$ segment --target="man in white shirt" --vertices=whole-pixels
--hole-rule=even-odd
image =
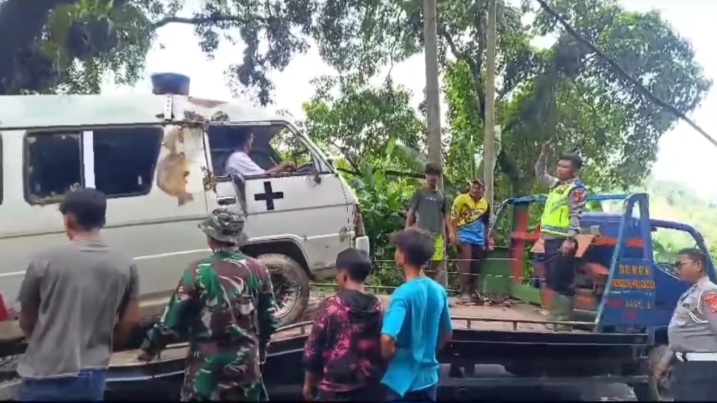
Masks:
[[[228,157],[225,166],[225,174],[239,174],[243,176],[252,176],[270,174],[290,171],[294,169],[294,164],[288,161],[282,162],[274,167],[267,170],[262,169],[248,155],[253,144],[254,136],[252,133],[245,134],[243,133],[238,135],[238,139],[239,143],[236,150]]]

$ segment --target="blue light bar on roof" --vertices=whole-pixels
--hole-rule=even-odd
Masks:
[[[153,94],[162,95],[170,94],[175,95],[189,95],[190,79],[188,76],[176,73],[158,73],[151,75],[151,77],[153,88]]]

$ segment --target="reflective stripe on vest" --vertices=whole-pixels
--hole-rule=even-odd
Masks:
[[[559,185],[549,191],[541,221],[541,232],[547,234],[566,237],[570,228],[569,205],[569,194],[575,188],[582,185],[576,182],[572,183]]]

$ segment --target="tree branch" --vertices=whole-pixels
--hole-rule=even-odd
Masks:
[[[339,150],[343,155],[346,160],[356,173],[359,175],[361,170],[358,163],[355,161],[348,147],[343,146],[339,146],[334,140],[330,143]]]
[[[543,0],[536,0],[542,9],[549,15],[560,23],[563,28],[582,44],[587,47],[612,68],[617,74],[630,83],[637,92],[651,101],[674,115],[688,124],[692,127],[713,145],[717,147],[717,141],[704,130],[675,107],[660,99],[649,91],[643,84],[629,74],[619,65],[612,59],[604,53],[595,45],[590,42],[578,33],[559,13],[554,10]]]
[[[0,50],[0,94],[13,94],[16,90],[14,80],[17,69],[15,58],[16,53],[31,48],[35,40],[40,37],[51,11],[57,6],[73,4],[80,0],[49,0],[37,1],[15,0],[0,1]]]
[[[400,177],[405,177],[421,179],[425,179],[425,174],[416,173],[393,170],[382,170],[385,174],[389,176]],[[348,169],[338,167],[337,169],[338,171],[357,176],[361,176],[361,172]]]
[[[468,66],[471,71],[474,80],[474,85],[477,95],[479,108],[478,115],[482,122],[484,122],[485,94],[484,96],[483,85],[481,77],[481,66],[476,63],[472,58],[468,57],[462,52],[458,48],[455,42],[447,31],[439,23],[438,33],[447,43],[455,58],[458,60],[464,61]],[[482,58],[482,50],[478,55]],[[481,34],[479,28],[479,36]]]
[[[149,26],[149,30],[155,30],[169,24],[175,23],[186,24],[192,24],[194,25],[223,22],[234,22],[242,24],[247,24],[254,21],[265,22],[262,18],[254,16],[250,19],[244,17],[228,15],[217,15],[219,14],[206,17],[194,17],[190,18],[184,17],[178,17],[174,16],[162,18]]]

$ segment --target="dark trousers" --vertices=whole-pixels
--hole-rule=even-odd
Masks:
[[[546,284],[547,288],[558,294],[568,297],[575,297],[575,288],[576,266],[577,260],[574,255],[576,248],[573,249],[573,253],[567,256],[562,254],[561,247],[565,239],[560,238],[544,239],[544,248],[545,252],[544,256],[545,274]]]
[[[394,391],[387,387],[384,388],[387,390],[386,397],[386,401],[389,402],[437,402],[437,397],[438,385],[433,385],[435,386],[414,391],[407,392],[403,397],[398,396]]]
[[[672,372],[672,390],[675,401],[699,401],[712,402],[717,401],[717,362],[713,361],[694,361],[690,362],[676,362]]]
[[[381,385],[376,384],[374,385],[366,386],[354,390],[342,392],[338,392],[318,390],[314,401],[322,402],[339,401],[348,401],[375,402],[383,400],[383,389]]]
[[[468,295],[476,291],[480,291],[480,279],[479,275],[483,266],[487,256],[487,252],[484,246],[466,243],[459,243],[460,263],[459,262],[460,283],[460,290],[462,295]]]
[[[26,378],[22,380],[16,397],[16,401],[100,401],[104,400],[104,395],[107,371],[98,369],[96,370],[81,370],[77,376],[72,376],[56,378],[30,379]]]

